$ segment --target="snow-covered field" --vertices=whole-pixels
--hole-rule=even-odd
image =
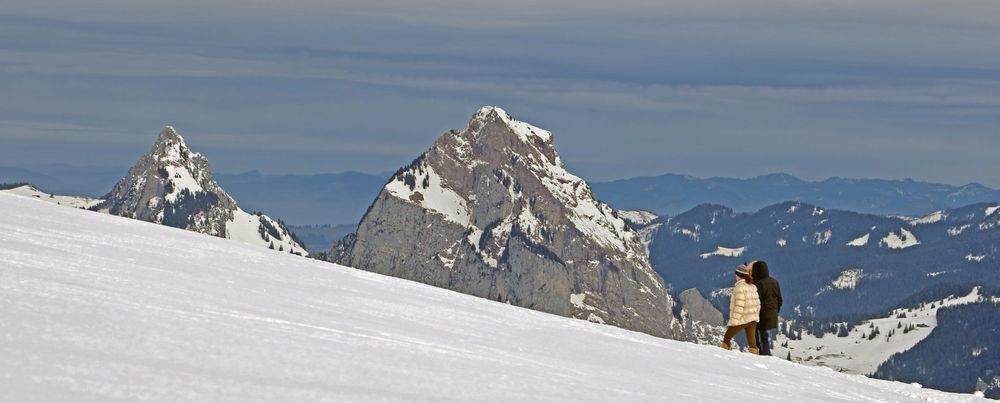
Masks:
[[[145,222],[57,206],[32,199],[0,194],[0,327],[0,400],[13,402],[118,401],[534,401],[977,401],[976,397],[925,390],[916,386],[836,373],[832,370],[657,338],[612,327],[535,312],[419,284]]]
[[[715,251],[704,253],[699,256],[703,259],[707,259],[714,256],[729,257],[738,257],[742,256],[746,249],[746,247],[731,248],[720,246],[718,246]]]
[[[915,309],[896,309],[888,317],[868,320],[850,329],[847,337],[839,337],[834,333],[828,333],[820,337],[805,333],[800,340],[789,340],[783,335],[778,336],[773,355],[786,358],[790,352],[792,360],[810,365],[820,365],[855,374],[871,374],[894,354],[908,350],[930,335],[937,324],[937,311],[942,308],[981,301],[984,297],[979,292],[979,288],[975,288],[968,295],[951,297],[938,301],[928,302]],[[856,269],[844,271],[837,281],[843,281],[844,286],[835,288],[853,288],[863,275],[863,270]],[[874,328],[878,328],[879,334],[873,339],[868,338]],[[912,326],[913,330],[903,333],[906,326]],[[781,347],[783,343],[788,343],[788,348]]]
[[[32,197],[41,200],[68,207],[87,209],[98,204],[103,200],[84,197],[74,196],[69,196],[57,195],[44,192],[30,185],[24,185],[14,188],[1,191],[3,192],[28,197]]]

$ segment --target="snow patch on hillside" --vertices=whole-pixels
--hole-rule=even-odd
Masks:
[[[823,245],[827,243],[831,240],[832,236],[832,229],[826,229],[825,231],[819,232],[814,233],[813,238],[814,244],[818,246],[819,245]]]
[[[190,170],[184,165],[165,165],[163,168],[168,174],[167,178],[172,185],[169,193],[163,196],[167,202],[176,202],[178,197],[185,191],[190,194],[194,194],[205,191],[196,178],[195,179]],[[168,160],[173,161],[173,159]]]
[[[927,337],[937,324],[936,312],[942,308],[984,301],[984,297],[980,294],[980,290],[977,286],[969,294],[962,296],[953,296],[937,301],[928,302],[915,309],[895,309],[887,317],[868,320],[850,329],[847,337],[839,337],[834,333],[828,333],[819,338],[805,331],[801,340],[790,340],[783,335],[778,335],[774,355],[780,357],[785,357],[790,353],[793,361],[809,365],[823,366],[853,374],[870,374],[894,354],[908,350]],[[868,337],[874,328],[879,328],[879,335],[870,341]],[[905,333],[902,328],[911,325],[915,329]],[[786,342],[788,347],[781,347]],[[894,334],[889,337],[890,330]]]
[[[987,207],[985,211],[985,217],[988,217],[992,215],[998,211],[1000,211],[1000,205],[997,206]]]
[[[619,210],[618,215],[622,218],[636,225],[641,226],[647,225],[659,217],[655,214],[647,211],[639,210]]]
[[[778,238],[780,239],[776,240],[776,244],[780,247],[784,247],[787,245],[787,241],[783,238]]]
[[[965,255],[965,259],[970,262],[975,262],[979,263],[985,260],[986,256],[984,255],[974,255],[970,253],[971,254]]]
[[[846,244],[847,246],[860,247],[866,246],[868,244],[870,237],[870,233],[866,233],[866,234],[851,241]]]
[[[841,272],[841,274],[832,282],[831,286],[835,289],[840,290],[851,289],[851,290],[855,289],[860,281],[864,277],[864,273],[863,269],[849,269]]]
[[[945,211],[941,210],[942,211],[937,211],[923,217],[909,220],[909,224],[916,226],[936,223],[946,219],[948,215]]]
[[[730,248],[718,246],[716,250],[711,252],[701,254],[700,257],[703,259],[707,259],[713,256],[730,257],[738,257],[742,256],[746,249],[746,247]]]
[[[412,176],[412,184],[407,182],[408,178],[404,175],[397,176],[384,187],[391,194],[401,199],[416,203],[425,209],[440,214],[447,220],[466,227],[471,225],[471,214],[465,199],[447,186],[429,164],[422,162],[416,168],[409,171]]]
[[[898,236],[895,232],[891,232],[885,237],[880,240],[880,246],[884,246],[890,249],[904,249],[921,244],[913,233],[902,227]]]
[[[264,215],[249,214],[238,207],[233,213],[233,218],[226,223],[226,238],[244,243],[305,256],[309,254],[303,248],[294,241],[289,233],[284,230],[278,222]],[[274,235],[269,231],[275,231]]]
[[[694,230],[680,227],[674,229],[673,232],[675,234],[681,234],[686,236],[695,242],[700,242],[700,225],[695,224]]]
[[[948,235],[951,236],[957,236],[961,234],[967,229],[971,227],[971,224],[965,224],[958,227],[950,227],[947,231]]]

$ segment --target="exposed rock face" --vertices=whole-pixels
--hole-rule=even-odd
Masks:
[[[140,159],[94,209],[117,215],[170,226],[219,237],[232,239],[299,254],[306,254],[305,250],[282,223],[265,215],[245,213],[213,178],[206,158],[188,148],[183,139],[172,127],[167,127],[160,133],[156,142],[150,151]]]
[[[710,301],[706,300],[698,290],[693,288],[684,291],[678,297],[680,309],[680,315],[685,339],[701,344],[714,345],[719,345],[722,341],[726,328],[722,313],[712,305]]]
[[[723,327],[725,324],[723,314],[717,309],[706,299],[702,295],[697,289],[691,288],[681,293],[678,297],[683,310],[687,312],[687,318],[694,322],[700,322],[710,326]]]
[[[680,337],[680,323],[672,315],[674,304],[662,279],[651,269],[643,241],[612,208],[596,200],[588,184],[566,171],[552,144],[552,133],[515,120],[500,108],[484,107],[475,114],[465,130],[445,132],[424,155],[396,173],[383,189],[360,224],[346,263],[358,268],[400,277],[541,311],[619,326],[659,336]]]

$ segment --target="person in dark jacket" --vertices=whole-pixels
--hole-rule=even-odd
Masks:
[[[757,288],[761,305],[760,320],[756,329],[756,338],[757,344],[760,350],[760,355],[771,355],[771,338],[772,330],[777,328],[778,320],[778,316],[782,303],[782,299],[779,282],[769,275],[768,265],[763,261],[755,261],[750,268],[752,279]]]

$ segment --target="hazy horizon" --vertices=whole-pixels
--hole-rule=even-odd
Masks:
[[[709,176],[677,172],[657,172],[624,177],[599,180],[580,176],[586,181],[596,183],[610,182],[633,179],[644,177],[656,177],[670,175],[685,176],[703,180],[718,179],[730,179],[745,180],[774,175],[788,175],[806,182],[821,182],[832,179],[902,181],[911,180],[916,182],[945,185],[958,187],[977,184],[993,189],[998,188],[974,181],[958,183],[939,182],[911,177],[894,178],[880,177],[851,177],[833,176],[810,178],[801,176],[786,172],[772,172],[755,175],[743,176],[736,175],[728,176]],[[217,170],[212,166],[212,172],[216,175],[232,176],[256,173],[267,176],[309,176],[355,174],[375,176],[383,176],[387,179],[396,170],[378,171],[362,171],[354,170],[315,172],[294,172],[290,173],[270,172],[259,169],[251,169],[243,171],[234,171],[230,172]],[[47,169],[59,167],[71,169],[87,169],[105,171],[120,171],[122,175],[127,173],[129,166],[78,165],[61,163],[46,164],[0,165],[0,168],[9,168],[22,169],[37,173],[42,173]],[[206,156],[209,160],[211,165],[211,156]],[[568,167],[572,173],[573,167]]]

